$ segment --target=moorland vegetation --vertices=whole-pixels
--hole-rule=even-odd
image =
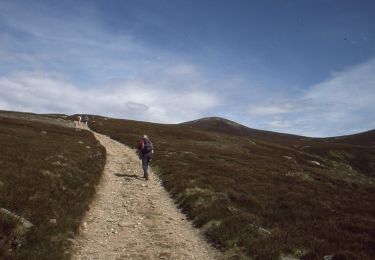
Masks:
[[[221,118],[211,118],[174,125],[159,124],[92,116],[90,127],[97,131],[134,148],[141,134],[147,133],[154,142],[156,154],[152,163],[153,168],[160,176],[164,185],[181,209],[185,212],[195,225],[203,230],[209,240],[227,256],[236,259],[278,259],[282,256],[288,256],[304,259],[321,259],[325,256],[333,256],[333,259],[371,259],[375,254],[375,179],[375,131],[351,136],[334,138],[312,138],[274,133],[251,129]]]
[[[69,249],[87,208],[95,193],[95,188],[99,181],[105,162],[105,149],[97,142],[92,133],[62,126],[66,120],[58,120],[29,114],[1,113],[0,118],[0,218],[0,259],[70,259]],[[24,226],[26,220],[29,224]]]

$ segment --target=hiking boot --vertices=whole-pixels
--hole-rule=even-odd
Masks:
[[[148,175],[146,175],[144,176],[145,180],[148,180]]]

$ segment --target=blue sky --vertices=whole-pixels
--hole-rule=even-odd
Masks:
[[[350,134],[375,128],[375,16],[375,1],[303,1],[207,1],[180,0],[94,1],[36,1],[1,0],[0,5],[0,109],[40,112],[77,113],[86,113],[164,123],[176,123],[208,116],[222,116],[253,128],[311,136],[329,136]]]

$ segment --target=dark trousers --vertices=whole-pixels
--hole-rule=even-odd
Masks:
[[[142,166],[144,174],[144,177],[147,181],[148,177],[148,165],[151,158],[150,156],[143,156],[142,159]]]

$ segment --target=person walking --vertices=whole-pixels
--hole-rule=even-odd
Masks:
[[[142,166],[145,180],[148,180],[148,165],[154,153],[153,145],[151,141],[148,137],[147,135],[143,135],[143,137],[139,140],[138,145],[138,153],[139,157],[142,161]]]
[[[87,116],[85,116],[85,121],[86,127],[88,125],[89,117]]]
[[[79,114],[78,117],[78,124],[79,126],[82,120],[82,118]]]

